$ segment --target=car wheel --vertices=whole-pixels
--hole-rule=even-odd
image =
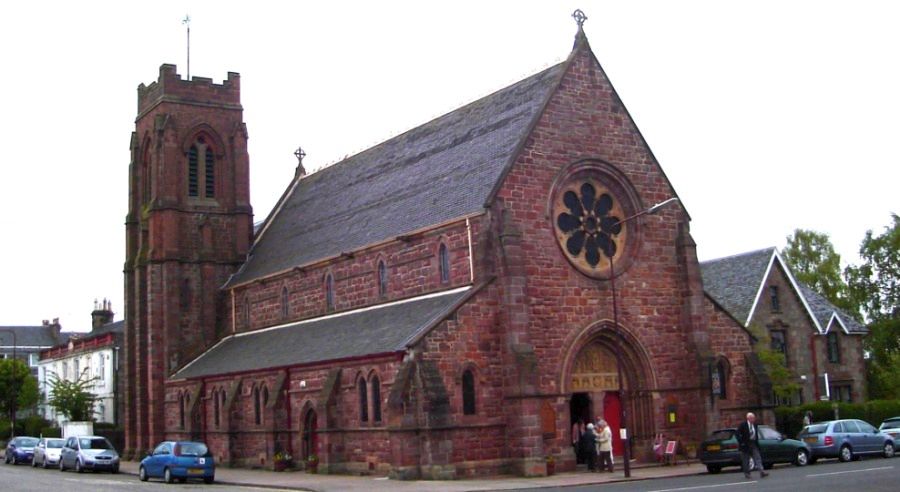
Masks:
[[[33,468],[37,467],[37,463],[35,459],[33,457],[31,464],[32,468]]]
[[[76,460],[75,462],[75,466],[74,468],[76,473],[83,473],[83,471],[84,471],[80,460]]]
[[[144,466],[140,466],[139,471],[139,480],[144,482],[148,481],[148,476],[146,470]]]
[[[5,455],[5,462],[6,464],[10,464],[11,462],[11,457],[8,452]]]
[[[721,466],[715,465],[707,465],[707,469],[710,474],[717,474],[721,472]]]
[[[45,458],[41,465],[43,467],[41,468],[47,469],[49,467],[48,462],[46,458],[45,456]]]
[[[62,458],[61,457],[59,463],[58,467],[61,472],[64,472],[65,470],[64,462]]]
[[[756,465],[754,458],[750,457],[748,459],[748,471],[753,471],[757,468]]]
[[[164,472],[164,479],[165,483],[169,484],[173,483],[174,480],[172,476],[171,472],[169,468],[166,468]]]
[[[112,468],[111,473],[116,474],[120,473],[119,472],[119,466],[114,466],[116,467]]]
[[[214,481],[214,477],[204,477],[203,481],[207,484],[212,484]]]
[[[883,455],[885,458],[889,458],[893,457],[894,453],[894,447],[892,443],[885,443],[883,450]]]
[[[851,461],[854,457],[851,449],[848,445],[844,445],[840,448],[839,457],[840,462],[847,462]]]
[[[804,449],[799,449],[795,457],[794,464],[797,466],[806,466],[810,462],[808,452]]]

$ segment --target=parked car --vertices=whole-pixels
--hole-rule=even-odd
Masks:
[[[73,468],[76,472],[105,470],[114,473],[119,473],[120,461],[118,453],[106,438],[99,436],[73,436],[67,438],[62,449],[59,464],[60,471],[64,471],[69,468]]]
[[[139,480],[146,481],[152,477],[163,478],[166,483],[171,483],[176,479],[183,482],[189,479],[201,479],[206,483],[214,482],[215,468],[214,460],[207,446],[203,442],[180,441],[166,441],[159,444],[152,453],[141,461],[139,468]]]
[[[812,453],[812,461],[822,458],[832,458],[836,457],[845,462],[861,455],[881,454],[885,457],[892,457],[894,453],[894,442],[891,436],[876,429],[871,425],[864,421],[856,419],[843,419],[831,421],[815,423],[803,428],[798,437],[808,445]]]
[[[893,417],[887,419],[880,424],[879,430],[891,436],[894,443],[895,453],[900,445],[900,417]]]
[[[35,437],[21,436],[12,438],[8,443],[5,452],[5,464],[16,464],[20,463],[31,462],[33,458],[34,446],[38,443],[39,439]]]
[[[786,438],[776,430],[768,426],[759,425],[760,434],[759,445],[764,468],[769,469],[776,463],[792,463],[798,466],[804,466],[808,464],[811,453],[808,447],[804,442]],[[737,429],[733,428],[715,430],[701,445],[699,449],[700,461],[707,466],[707,470],[712,474],[719,473],[723,467],[732,466],[741,467],[741,459],[737,437]],[[753,458],[750,457],[750,468],[754,468]]]
[[[32,467],[42,466],[44,468],[51,466],[58,466],[61,451],[64,444],[65,440],[61,438],[42,438],[34,448],[34,453],[32,461]]]

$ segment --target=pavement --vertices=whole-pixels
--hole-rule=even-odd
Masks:
[[[438,492],[458,492],[525,489],[549,487],[564,487],[652,479],[706,473],[706,467],[696,461],[669,466],[662,466],[655,464],[632,464],[630,479],[625,477],[620,465],[615,473],[591,473],[584,470],[560,473],[547,477],[526,478],[513,476],[500,476],[477,479],[464,479],[449,481],[409,481],[391,480],[385,477],[314,474],[298,471],[277,472],[266,470],[220,467],[216,468],[216,483],[274,489],[322,492],[363,492],[431,491]],[[123,461],[120,469],[121,473],[137,474],[139,462]]]

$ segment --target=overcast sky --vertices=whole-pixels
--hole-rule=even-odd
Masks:
[[[160,64],[173,62],[186,77],[185,14],[191,15],[191,74],[221,82],[229,71],[240,72],[245,121],[250,135],[251,194],[256,220],[263,220],[290,180],[297,162],[291,153],[300,145],[307,151],[306,168],[316,170],[563,60],[571,50],[576,27],[570,13],[580,7],[588,16],[585,28],[591,46],[690,213],[701,260],[782,244],[795,227],[828,233],[845,263],[858,261],[857,249],[868,228],[880,233],[899,209],[900,165],[894,148],[900,132],[899,3],[878,1],[582,1],[326,2],[51,2],[36,0],[0,4],[0,44],[2,51],[0,142],[0,325],[35,325],[58,316],[66,330],[88,330],[94,299],[110,298],[119,320],[123,313],[123,274],[130,132],[134,129],[137,85],[156,81]]]

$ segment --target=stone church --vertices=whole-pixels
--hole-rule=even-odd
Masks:
[[[532,476],[546,474],[547,457],[554,457],[558,471],[576,467],[570,439],[573,422],[604,417],[614,429],[616,455],[628,444],[634,457],[646,455],[658,433],[685,444],[699,442],[710,429],[732,424],[761,401],[750,331],[704,292],[689,215],[596,58],[581,27],[567,60],[310,175],[300,165],[274,209],[256,229],[249,197],[248,132],[242,117],[239,75],[231,72],[221,85],[205,78],[181,79],[173,65],[162,65],[157,82],[138,87],[138,113],[131,143],[126,264],[126,456],[146,451],[163,439],[204,439],[221,462],[238,466],[271,467],[275,453],[289,453],[302,465],[313,455],[320,472],[380,474],[398,478],[456,478],[503,472]],[[631,441],[622,442],[618,430],[624,427]]]

